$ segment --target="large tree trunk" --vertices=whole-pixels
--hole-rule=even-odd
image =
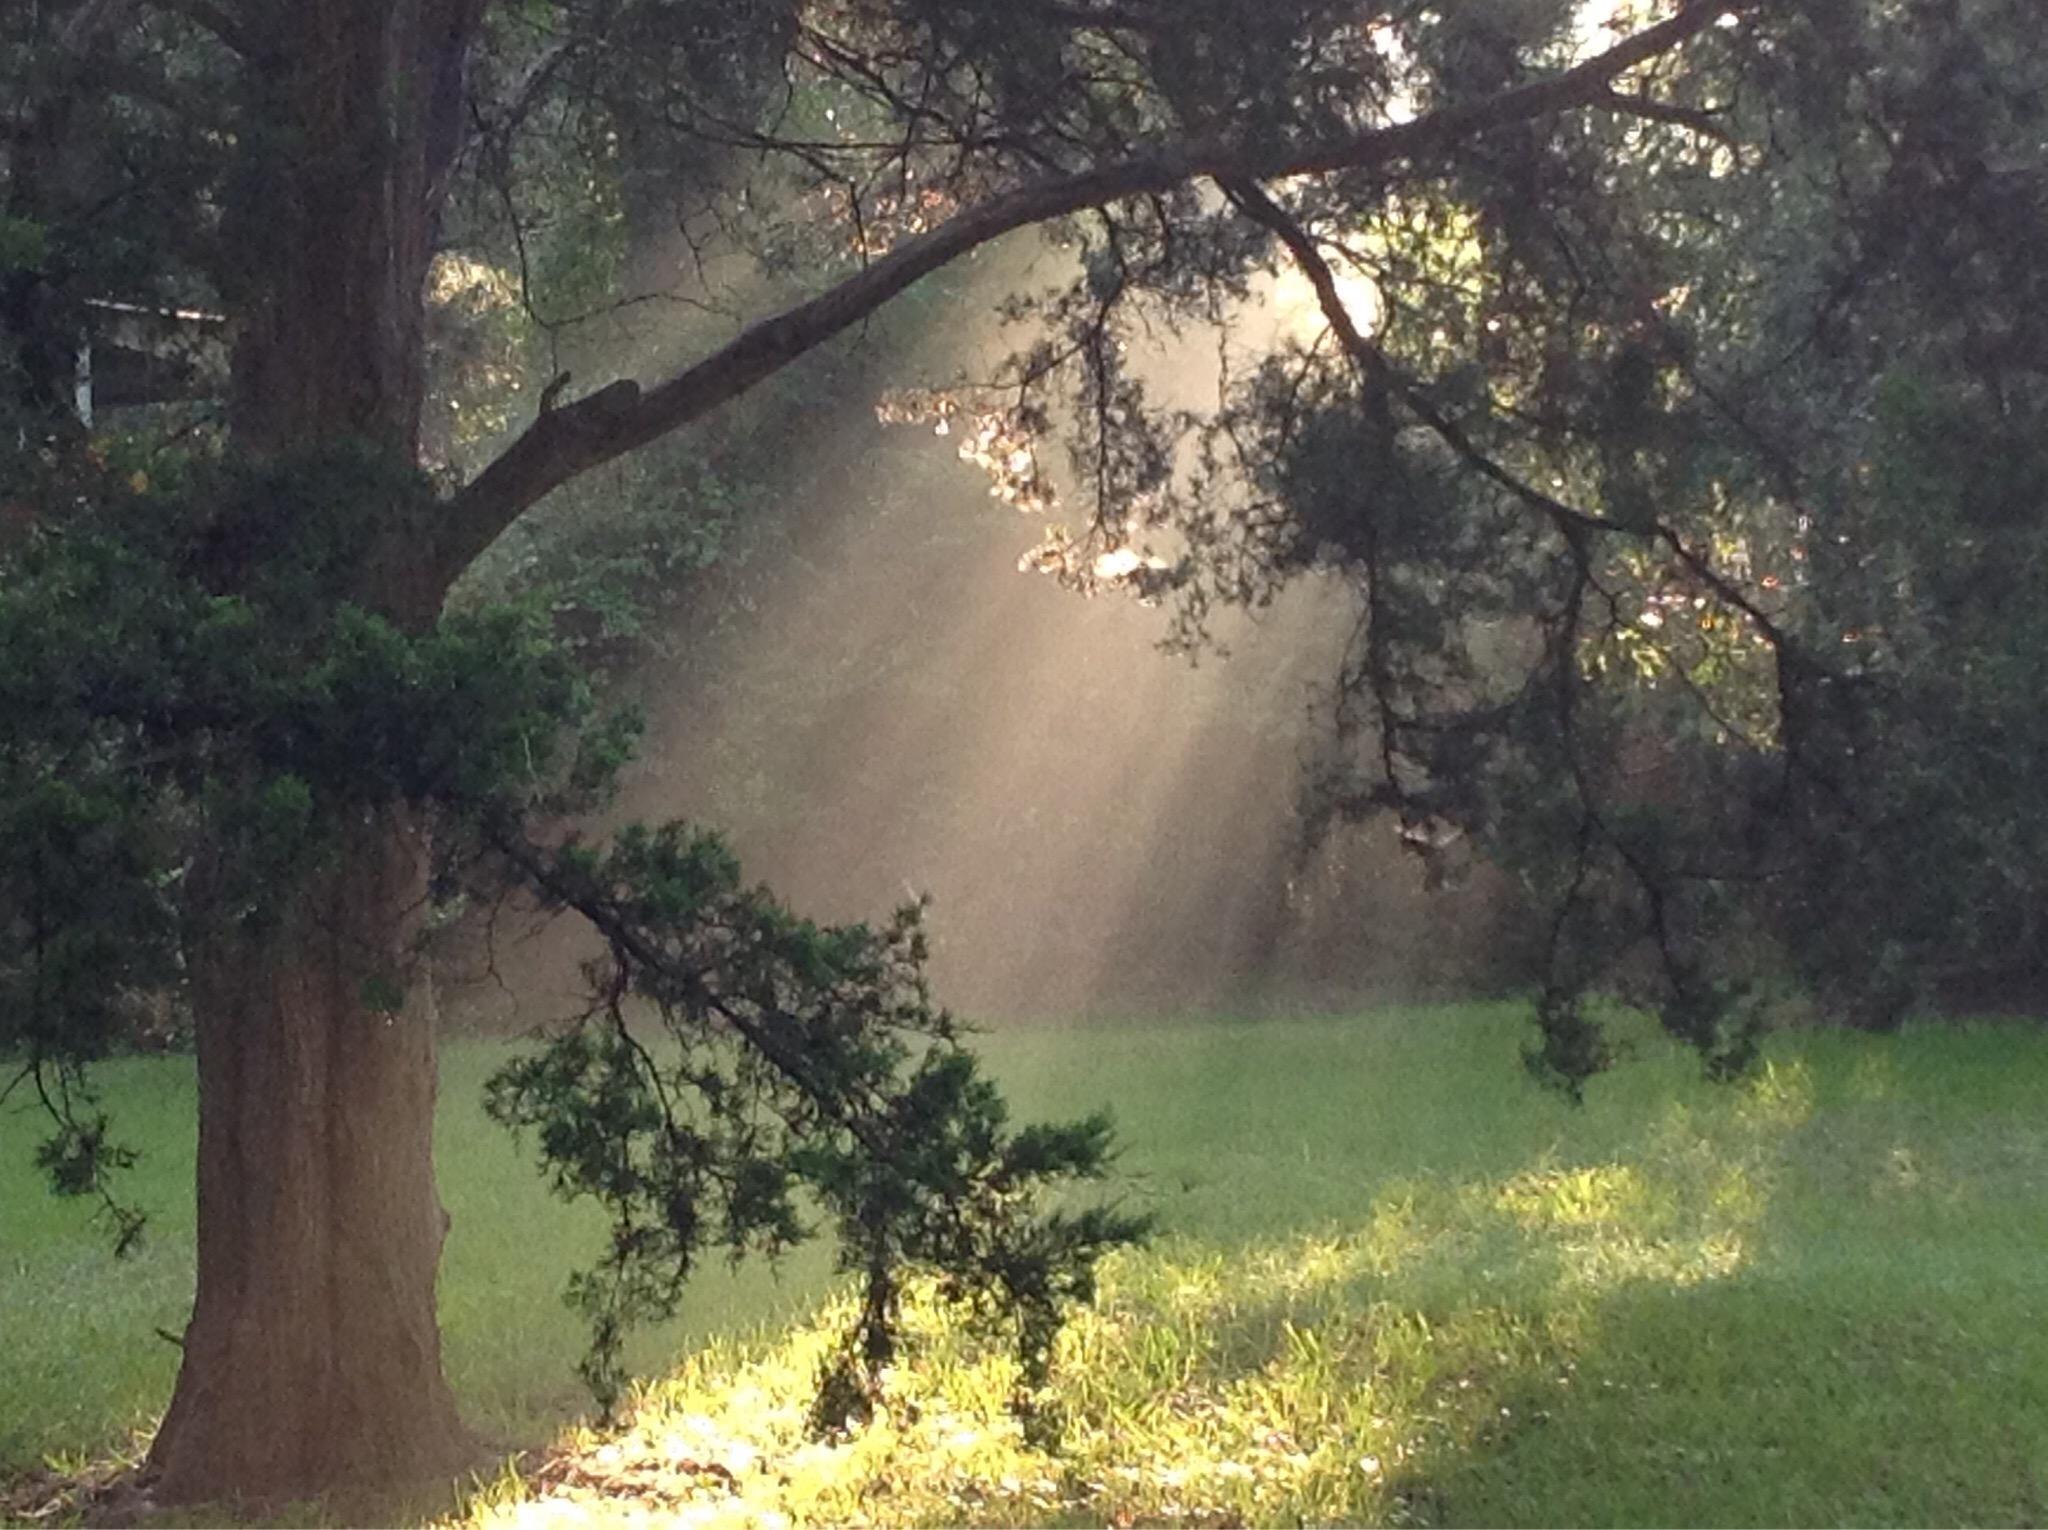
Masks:
[[[436,1080],[430,997],[416,947],[426,892],[426,828],[407,811],[389,808],[347,825],[334,858],[266,911],[216,907],[194,923],[191,958],[199,1053],[198,1285],[174,1397],[149,1458],[161,1502],[300,1498],[343,1486],[413,1482],[459,1467],[469,1447],[442,1370],[434,1291],[446,1219],[436,1192],[431,1151]],[[278,128],[250,144],[238,204],[228,211],[248,286],[229,295],[237,315],[230,419],[237,453],[286,461],[365,445],[408,463],[416,448],[424,371],[423,291],[462,104],[462,68],[483,0],[259,0],[242,13],[265,56],[254,85],[257,116]],[[351,588],[334,590],[416,630],[434,620],[444,587],[417,574],[429,560],[399,544],[400,527],[372,549]]]
[[[413,1482],[459,1467],[469,1448],[441,1368],[434,1285],[446,1220],[435,1190],[431,1149],[436,1082],[431,1006],[419,974],[404,970],[424,896],[423,837],[400,817],[372,821],[273,927],[209,944],[193,963],[200,1073],[198,1288],[175,1397],[151,1451],[158,1497],[171,1502],[238,1497],[277,1500],[350,1484]]]

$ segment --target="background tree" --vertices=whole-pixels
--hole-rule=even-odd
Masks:
[[[1641,995],[1726,1067],[1746,1058],[1769,997],[1793,989],[1853,1023],[1892,1025],[1916,1002],[2025,997],[2042,890],[2025,871],[2036,815],[2015,774],[2034,768],[2029,620],[1988,565],[2027,569],[2038,511],[2041,350],[2028,313],[2036,278],[2013,263],[2041,228],[2042,79],[2010,6],[1823,7],[1738,51],[1739,75],[1696,75],[1658,108],[1675,132],[1631,143],[1638,129],[1588,115],[1430,206],[1440,266],[1415,262],[1399,209],[1327,233],[1318,204],[1239,199],[1314,276],[1355,252],[1375,281],[1386,315],[1371,338],[1331,325],[1341,344],[1255,378],[1220,423],[1286,501],[1289,514],[1248,555],[1259,579],[1308,561],[1346,566],[1367,596],[1341,720],[1362,746],[1325,782],[1331,811],[1401,811],[1427,846],[1466,834],[1545,891],[1556,907],[1538,1067],[1574,1085],[1607,1054],[1579,999],[1598,982]],[[1357,489],[1360,460],[1383,461],[1387,497]],[[1938,438],[1988,466],[1966,472]]]
[[[819,931],[744,888],[716,844],[676,829],[630,834],[608,849],[538,843],[530,818],[598,785],[623,748],[532,611],[442,615],[462,575],[543,496],[706,415],[962,255],[1021,227],[1054,222],[1079,250],[1079,281],[1031,306],[1040,329],[993,386],[925,401],[967,420],[1006,489],[1042,501],[1032,443],[1065,419],[1091,513],[1046,564],[1180,594],[1187,623],[1313,565],[1347,569],[1363,597],[1345,719],[1364,718],[1368,773],[1332,777],[1333,809],[1391,808],[1418,846],[1474,837],[1558,893],[1544,1064],[1575,1080],[1602,1059],[1577,997],[1647,931],[1675,1027],[1731,1061],[1742,1040],[1709,957],[1768,911],[1823,909],[1795,887],[1843,822],[1899,825],[1910,796],[1831,819],[1867,690],[1838,660],[1844,612],[1878,593],[1842,569],[1777,602],[1768,550],[1818,546],[1796,424],[1844,485],[1877,466],[1826,429],[1830,379],[1869,376],[1851,357],[1798,375],[1790,418],[1752,416],[1784,307],[1838,326],[1857,298],[1909,325],[1904,242],[1839,270],[1843,296],[1800,286],[1837,260],[1875,185],[1947,191],[1979,150],[2038,154],[2038,107],[2004,81],[2025,54],[1949,47],[1963,14],[2023,39],[2014,8],[1835,2],[1788,16],[1698,0],[1591,27],[1563,0],[1449,6],[940,0],[839,4],[329,0],[283,9],[210,0],[54,0],[9,17],[4,320],[15,412],[5,607],[8,1029],[61,1124],[45,1158],[67,1187],[95,1189],[119,1160],[74,1071],[118,1034],[130,998],[183,977],[197,1018],[201,1081],[200,1282],[177,1391],[151,1458],[166,1497],[309,1491],[363,1471],[397,1477],[446,1466],[463,1448],[434,1333],[433,1049],[418,940],[438,890],[506,878],[592,921],[608,947],[586,1021],[499,1079],[495,1108],[536,1134],[552,1175],[613,1211],[613,1249],[576,1289],[596,1320],[599,1386],[619,1321],[665,1307],[703,1244],[778,1247],[803,1194],[823,1202],[870,1294],[847,1379],[883,1358],[899,1268],[929,1261],[1042,1360],[1053,1312],[1127,1221],[1035,1211],[1032,1187],[1100,1167],[1102,1127],[1012,1132],[921,989],[917,924]],[[836,241],[846,274],[669,378],[542,393],[531,425],[458,484],[421,476],[434,256],[458,249],[519,271],[532,308],[535,232],[606,229],[678,200],[786,261]],[[89,438],[71,414],[72,335],[106,296],[223,312],[234,332],[223,431],[129,442]],[[1126,357],[1138,325],[1224,317],[1280,251],[1309,274],[1330,319],[1324,341],[1239,372],[1206,423],[1152,411]],[[1654,794],[1631,765],[1676,684],[1713,724]],[[1991,92],[1963,135],[1912,150],[1938,87],[1932,60]],[[1945,359],[1883,394],[1923,425],[1981,396]],[[1967,322],[1948,356],[2025,353],[2004,320]],[[1346,262],[1372,275],[1378,314],[1353,314],[1335,277]],[[667,1021],[660,1051],[627,1024],[633,1004]],[[1890,458],[1901,485],[1932,456]],[[1784,208],[1828,214],[1801,236]]]
[[[1072,581],[1174,596],[1187,642],[1217,604],[1260,603],[1291,578],[1337,574],[1355,589],[1360,614],[1311,808],[1328,818],[1383,814],[1447,875],[1474,852],[1509,868],[1552,909],[1534,1068],[1575,1091],[1611,1054],[1584,1001],[1602,989],[1644,1000],[1723,1071],[1739,1068],[1788,995],[1856,1024],[1893,1025],[1914,1003],[2025,996],[2041,890],[2025,872],[2035,812],[2017,773],[2033,769],[2029,622],[1988,567],[2031,568],[2042,360],[2022,252],[2041,231],[2044,80],[2014,6],[1830,4],[1736,25],[1605,90],[1602,110],[1500,129],[1396,177],[1211,175],[1217,198],[1104,215],[1088,233],[1082,282],[1039,308],[1058,338],[1017,359],[1001,385],[917,402],[974,416],[998,485],[1028,504],[1047,494],[1026,443],[1043,433],[1063,383],[1072,402],[1083,524],[1054,530],[1041,561]],[[1524,88],[1535,59],[1563,67],[1619,23],[1565,5],[1525,5],[1390,19],[1348,85],[1372,74],[1387,110],[1435,116]],[[1146,325],[1213,320],[1276,257],[1306,275],[1328,320],[1318,339],[1240,361],[1202,418],[1152,408],[1139,365]],[[1197,128],[1219,78],[1188,83],[1202,49],[1180,37],[1157,109]],[[1308,106],[1257,73],[1232,109],[1272,123]],[[1940,439],[1993,466],[1962,473]]]

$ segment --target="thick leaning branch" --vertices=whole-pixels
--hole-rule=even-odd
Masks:
[[[1611,88],[1619,76],[1713,26],[1746,0],[1691,0],[1676,15],[1557,75],[1398,124],[1337,139],[1263,147],[1209,142],[1139,154],[1090,171],[1056,177],[993,198],[908,241],[820,295],[757,323],[694,366],[646,390],[631,381],[617,381],[574,403],[544,413],[450,502],[435,548],[435,575],[449,584],[527,508],[568,481],[689,424],[870,315],[926,276],[1009,232],[1136,196],[1161,194],[1197,179],[1249,182],[1377,167],[1427,156],[1495,129],[1582,109],[1615,110]]]

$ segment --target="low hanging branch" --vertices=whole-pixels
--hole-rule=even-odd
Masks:
[[[492,1113],[529,1135],[556,1189],[603,1205],[611,1238],[569,1292],[592,1328],[584,1375],[607,1408],[622,1392],[621,1343],[630,1326],[672,1313],[700,1256],[776,1253],[827,1227],[866,1295],[826,1387],[820,1422],[838,1422],[870,1403],[894,1346],[900,1290],[917,1275],[1016,1347],[1022,1404],[1037,1398],[1065,1304],[1087,1297],[1100,1255],[1141,1235],[1146,1222],[1113,1206],[1048,1202],[1110,1167],[1108,1119],[1017,1127],[927,986],[921,907],[876,925],[818,926],[741,880],[737,861],[714,836],[677,825],[621,830],[605,848],[537,843],[524,825],[588,807],[630,750],[627,720],[599,714],[574,658],[531,606],[457,613],[418,633],[352,604],[309,614],[299,592],[328,573],[318,559],[263,567],[225,600],[161,544],[194,518],[173,503],[106,482],[101,502],[67,536],[36,541],[0,597],[0,708],[17,724],[0,739],[0,773],[17,794],[0,823],[0,1052],[20,1052],[24,1067],[0,1073],[0,1106],[17,1090],[36,1090],[55,1130],[37,1159],[59,1191],[101,1198],[124,1245],[141,1225],[106,1189],[129,1156],[108,1134],[78,1069],[112,1049],[135,999],[175,987],[189,910],[265,935],[281,888],[323,874],[366,817],[397,809],[432,827],[445,888],[528,889],[545,907],[582,916],[603,940],[589,1007],[492,1080]],[[252,507],[314,513],[430,491],[376,462],[325,461],[206,477],[191,492],[233,520]],[[403,1004],[403,971],[376,975],[362,1002],[390,1014]],[[195,797],[212,813],[203,847],[187,836]],[[344,512],[337,532],[375,535]]]
[[[836,1227],[842,1268],[863,1282],[858,1316],[822,1381],[817,1421],[834,1426],[870,1407],[895,1348],[901,1289],[909,1276],[929,1273],[944,1298],[1013,1343],[1019,1366],[1019,1410],[1033,1419],[1065,1303],[1088,1298],[1100,1255],[1143,1235],[1148,1222],[1110,1207],[1047,1208],[1044,1192],[1106,1171],[1111,1131],[1105,1116],[1012,1130],[1001,1100],[926,989],[920,907],[903,908],[886,926],[821,927],[792,916],[761,889],[742,886],[736,861],[715,837],[677,824],[624,830],[607,852],[535,845],[511,818],[489,818],[483,840],[547,905],[581,914],[605,941],[606,955],[589,969],[596,991],[590,1011],[491,1080],[488,1108],[504,1124],[533,1131],[556,1189],[603,1203],[612,1222],[611,1245],[596,1267],[574,1278],[569,1298],[590,1319],[593,1345],[582,1372],[608,1410],[624,1385],[619,1350],[627,1326],[672,1315],[696,1260],[708,1249],[775,1254],[805,1237],[804,1214],[813,1207]]]
[[[1566,926],[1583,895],[1596,849],[1606,849],[1620,862],[1645,903],[1647,929],[1670,990],[1660,1012],[1668,1028],[1699,1046],[1716,1072],[1733,1073],[1748,1065],[1758,1036],[1753,1023],[1731,1023],[1727,995],[1703,979],[1699,963],[1683,949],[1672,928],[1670,906],[1680,884],[1717,881],[1713,875],[1666,870],[1639,853],[1609,819],[1577,745],[1575,657],[1584,595],[1594,586],[1591,552],[1598,538],[1617,537],[1664,548],[1704,588],[1745,619],[1772,653],[1785,712],[1799,676],[1823,671],[1784,627],[1661,519],[1624,521],[1577,507],[1537,487],[1480,446],[1457,420],[1436,406],[1356,324],[1344,302],[1332,269],[1312,234],[1267,189],[1247,178],[1226,178],[1218,183],[1238,211],[1273,235],[1315,291],[1320,309],[1367,397],[1394,398],[1473,472],[1550,525],[1572,557],[1573,580],[1547,646],[1557,731],[1580,812],[1571,883],[1557,903],[1547,946],[1550,977],[1537,1007],[1542,1042],[1528,1053],[1532,1068],[1578,1097],[1585,1078],[1605,1067],[1611,1055],[1599,1026],[1585,1017],[1579,984],[1559,977]],[[1399,723],[1378,673],[1384,663],[1376,643],[1380,570],[1370,565],[1372,619],[1368,629],[1387,788],[1401,797],[1392,741]],[[1784,749],[1787,770],[1803,770],[1830,789],[1834,784],[1787,739]]]

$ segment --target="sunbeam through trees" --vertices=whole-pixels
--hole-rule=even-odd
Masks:
[[[16,0],[0,14],[0,1099],[39,1118],[35,1163],[128,1250],[147,1232],[121,1186],[135,1155],[91,1068],[146,1041],[197,1050],[196,1285],[168,1407],[133,1483],[151,1505],[286,1499],[450,1477],[478,1459],[440,1356],[436,961],[507,989],[543,1033],[496,1071],[488,1097],[559,1192],[601,1207],[609,1231],[569,1296],[591,1327],[584,1373],[606,1412],[624,1396],[623,1329],[673,1313],[706,1254],[776,1255],[822,1231],[854,1290],[810,1423],[853,1428],[884,1405],[912,1289],[1011,1345],[1019,1426],[1057,1442],[1061,1327],[1093,1298],[1097,1267],[1152,1225],[1115,1184],[1109,1119],[1018,1124],[933,980],[989,972],[976,1010],[1067,1014],[1151,944],[1158,1006],[1248,994],[1291,961],[1324,1007],[1398,992],[1440,940],[1455,983],[1530,1001],[1529,1070],[1576,1100],[1656,1022],[1724,1080],[1752,1071],[1774,1027],[1815,1022],[1890,1033],[1912,1016],[2037,1006],[2043,997],[2042,501],[2048,492],[2048,66],[2033,0],[1439,0]],[[1134,698],[1125,790],[1097,775],[1062,831],[1139,848],[1016,877],[1075,898],[1003,901],[1001,867],[1037,854],[1029,824],[985,841],[995,892],[954,935],[915,885],[1010,791],[998,752],[1056,764],[1061,684],[1090,654],[1045,606],[1046,662],[1023,668],[980,571],[936,598],[855,555],[907,485],[815,439],[879,415],[971,466],[990,497],[1036,519],[1016,561],[1076,610],[1092,595],[1204,667],[1265,642],[1274,677],[1208,688],[1198,726]],[[781,548],[836,549],[812,620],[749,605]],[[773,501],[802,460],[833,463],[829,533]],[[503,927],[559,915],[547,984],[495,949]],[[862,713],[850,698],[887,665],[953,688]],[[810,917],[741,873],[727,827],[834,920]],[[778,695],[734,702],[737,678],[774,620]],[[919,816],[920,755],[967,783]],[[870,641],[889,605],[927,613],[914,638]],[[1413,932],[1350,941],[1342,926],[1400,909]],[[831,810],[863,771],[888,777],[866,807]],[[897,520],[906,567],[944,537]]]

